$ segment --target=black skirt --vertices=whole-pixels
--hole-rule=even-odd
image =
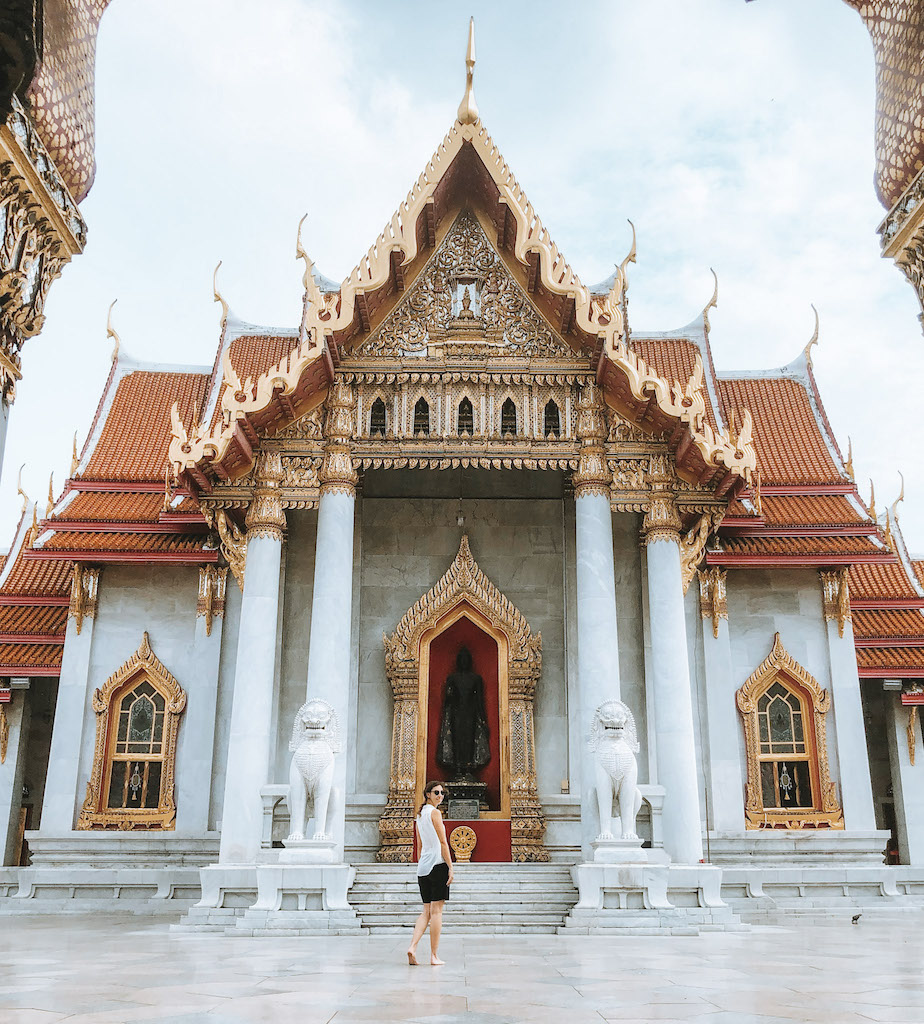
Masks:
[[[440,862],[426,876],[418,876],[418,880],[422,902],[427,905],[432,902],[448,900],[451,896],[448,882],[449,874],[449,866],[444,862]]]

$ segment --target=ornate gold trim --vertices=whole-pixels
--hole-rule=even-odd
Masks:
[[[912,705],[909,710],[909,717],[906,731],[910,765],[915,766],[916,725],[917,715],[917,705]]]
[[[321,493],[343,493],[354,495],[358,479],[351,455],[350,441],[352,437],[356,400],[353,386],[342,378],[338,378],[327,397],[327,414],[325,424],[325,436],[327,440],[322,464],[318,473]]]
[[[206,636],[210,636],[212,631],[213,619],[224,615],[227,577],[228,569],[214,566],[205,566],[199,568],[199,587],[197,599],[196,618],[205,616],[205,624]]]
[[[281,541],[285,533],[286,519],[280,496],[280,486],[284,478],[281,454],[275,450],[263,450],[258,454],[256,472],[256,485],[253,498],[245,520],[248,543],[252,538],[265,537]]]
[[[682,584],[683,592],[685,595],[703,557],[709,538],[718,528],[725,514],[725,509],[717,509],[703,514],[698,521],[680,540]]]
[[[202,504],[202,513],[210,527],[216,529],[219,535],[221,552],[227,561],[240,590],[244,589],[247,547],[247,536],[228,515],[224,508],[217,508]]]
[[[693,442],[707,465],[722,466],[747,479],[756,467],[750,413],[744,412],[742,429],[736,438],[715,432],[706,420],[703,364],[698,355],[692,376],[685,386],[658,376],[626,344],[624,306],[627,262],[634,257],[634,248],[616,271],[611,289],[605,297],[592,296],[559,251],[480,120],[473,124],[455,122],[391,221],[337,292],[324,293],[311,273],[305,275],[304,313],[297,347],[266,373],[241,383],[226,352],[223,360],[222,421],[211,431],[209,422],[197,425],[190,436],[175,414],[169,456],[177,473],[207,457],[221,459],[229,447],[238,418],[268,407],[275,388],[291,395],[308,366],[323,355],[325,338],[350,327],[359,305],[391,279],[395,264],[406,268],[419,256],[418,222],[455,157],[468,144],[498,187],[498,202],[505,206],[516,222],[513,256],[524,267],[535,265],[541,287],[551,298],[574,304],[574,323],[585,334],[600,340],[606,357],[625,375],[631,396],[642,403],[654,402],[662,411],[689,425]]]
[[[175,758],[179,717],[185,708],[187,695],[176,680],[152,652],[147,631],[138,650],[94,692],[92,704],[96,717],[96,737],[93,766],[84,803],[76,824],[78,830],[101,829],[153,829],[172,830],[175,826],[176,808],[174,800]],[[128,808],[110,809],[105,807],[117,734],[116,729],[120,697],[137,683],[140,677],[146,678],[165,699],[161,764],[161,784],[159,805],[155,808]]]
[[[513,861],[549,861],[543,842],[545,822],[537,792],[533,714],[533,695],[541,669],[541,634],[533,634],[525,618],[485,575],[472,557],[467,537],[463,536],[456,557],[443,577],[405,613],[391,636],[383,636],[386,672],[394,694],[392,760],[387,804],[380,820],[381,846],[376,859],[387,862],[410,862],[412,855],[415,808],[422,799],[425,765],[425,730],[421,728],[421,704],[427,699],[430,642],[459,617],[465,614],[498,641],[502,732],[505,702],[509,726],[501,744],[501,773],[502,801],[509,802]]]
[[[6,707],[5,703],[0,703],[0,764],[5,763],[7,752],[10,728],[6,712]],[[913,755],[912,757],[912,765],[913,763]]]
[[[823,608],[825,621],[837,620],[839,638],[843,638],[846,623],[851,620],[851,612],[849,598],[848,567],[829,570],[820,570],[819,575],[822,583],[823,593]]]
[[[785,650],[776,632],[771,652],[736,693],[736,703],[742,716],[745,732],[747,764],[746,805],[746,829],[763,829],[844,828],[843,814],[837,800],[834,785],[830,778],[826,739],[826,715],[830,707],[830,694]],[[764,808],[761,793],[759,735],[757,708],[759,698],[779,677],[798,695],[807,699],[812,711],[811,720],[806,714],[804,724],[809,767],[816,804],[814,809],[785,810]]]
[[[98,586],[101,569],[89,567],[76,561],[73,567],[68,616],[74,619],[77,635],[81,632],[84,618],[95,618],[98,599]]]
[[[722,618],[728,619],[727,598],[726,586],[727,582],[727,571],[717,566],[699,571],[701,616],[712,621],[713,636],[717,640],[719,633],[719,623]]]
[[[587,495],[601,495],[610,499],[612,476],[607,464],[604,445],[607,434],[607,426],[604,411],[605,407],[601,393],[595,382],[589,381],[582,387],[577,404],[577,417],[576,432],[581,444],[579,455],[579,468],[573,476],[574,495],[576,500]]]

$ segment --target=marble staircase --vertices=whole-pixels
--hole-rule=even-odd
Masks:
[[[555,934],[578,899],[568,864],[529,864],[475,863],[456,865],[451,897],[444,910],[444,927],[453,933],[515,934]],[[412,927],[422,908],[413,864],[357,864],[355,882],[347,897],[362,921],[362,928],[376,934],[405,931]]]

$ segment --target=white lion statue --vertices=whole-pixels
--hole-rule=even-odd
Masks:
[[[329,840],[328,816],[333,788],[335,755],[341,750],[337,715],[332,706],[324,700],[315,698],[307,701],[296,714],[289,749],[293,754],[289,772],[289,795],[290,829],[289,840],[298,841],[305,839],[308,803],[312,803],[314,830],[312,838],[316,840]]]
[[[618,700],[608,700],[597,707],[592,724],[590,744],[596,755],[596,790],[600,822],[599,840],[611,840],[615,838],[613,831],[613,803],[618,800],[619,816],[619,829],[622,839],[631,840],[638,839],[635,829],[636,818],[641,805],[641,794],[637,786],[638,769],[635,755],[639,749],[633,715],[627,706]]]

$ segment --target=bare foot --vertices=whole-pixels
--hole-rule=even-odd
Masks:
[[[417,966],[418,962],[414,952],[410,950],[407,951],[408,964],[412,966]]]
[[[445,962],[434,955],[431,956],[430,964],[433,966],[440,966],[445,964]]]

